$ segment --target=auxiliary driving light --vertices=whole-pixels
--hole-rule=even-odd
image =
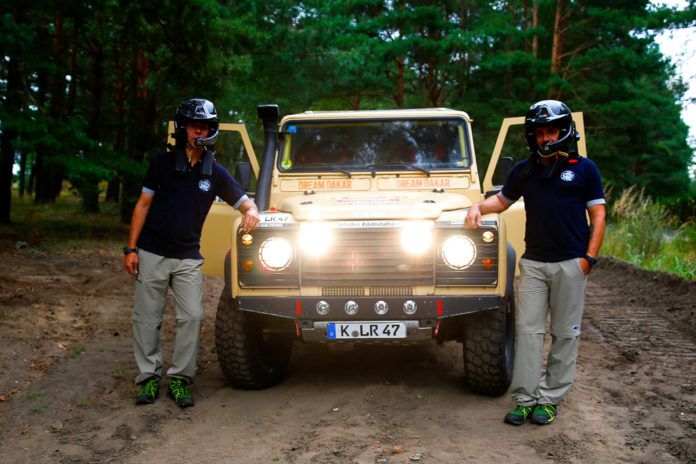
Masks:
[[[351,300],[350,300],[345,303],[344,308],[346,314],[351,315],[355,315],[358,311],[358,305],[355,301]]]
[[[408,315],[414,315],[417,309],[417,304],[412,300],[407,300],[403,305],[403,309],[404,313]]]
[[[407,252],[414,254],[419,254],[423,253],[429,249],[432,242],[432,222],[419,221],[417,222],[409,222],[402,228],[401,239],[402,245]]]
[[[446,240],[442,247],[442,260],[451,268],[457,270],[463,269],[471,265],[476,257],[476,248],[474,243],[469,237],[462,235],[453,235]]]
[[[382,300],[380,300],[375,303],[374,308],[375,312],[379,315],[382,315],[386,314],[389,308],[387,302]]]
[[[330,227],[326,223],[320,222],[307,222],[300,225],[299,243],[302,249],[307,253],[313,256],[320,256],[328,249],[331,243],[332,235]]]
[[[316,308],[317,313],[323,316],[328,314],[330,309],[330,307],[329,303],[323,300],[322,300],[318,302],[317,301]]]

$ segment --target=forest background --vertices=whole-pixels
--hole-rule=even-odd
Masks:
[[[187,0],[117,1],[35,0],[31,2],[0,0],[1,93],[0,178],[0,223],[10,223],[13,201],[29,196],[35,204],[53,204],[67,185],[80,196],[82,212],[96,213],[104,203],[117,203],[121,222],[128,223],[149,160],[161,148],[178,102],[196,96],[214,101],[222,122],[245,122],[258,154],[263,132],[255,111],[258,104],[277,103],[283,114],[312,110],[448,107],[467,111],[474,119],[475,144],[480,166],[485,166],[503,117],[524,115],[531,103],[546,98],[560,99],[584,114],[588,152],[599,166],[606,186],[618,193],[630,188],[660,205],[681,223],[692,221],[696,213],[696,185],[689,175],[695,151],[687,144],[688,128],[679,116],[686,87],[654,41],[656,32],[696,23],[695,0],[682,10],[654,6],[647,0]],[[230,171],[242,157],[238,148],[226,147],[217,156]],[[517,158],[527,156],[521,141]]]

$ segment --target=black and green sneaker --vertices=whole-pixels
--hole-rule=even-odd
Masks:
[[[182,408],[190,407],[194,405],[194,401],[190,392],[188,384],[184,379],[170,379],[168,383],[168,391],[167,396],[175,401],[178,406]]]
[[[532,413],[531,418],[531,422],[541,425],[547,425],[554,421],[557,415],[557,407],[551,404],[537,404]]]
[[[140,405],[141,404],[153,404],[158,396],[159,392],[159,378],[155,377],[150,377],[150,378],[140,383],[140,387],[135,403]]]
[[[532,412],[533,408],[532,406],[525,406],[517,405],[513,410],[505,415],[504,422],[517,426],[522,425],[526,423],[527,419]]]

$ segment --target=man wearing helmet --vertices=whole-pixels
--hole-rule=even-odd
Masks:
[[[202,257],[199,252],[201,231],[209,209],[217,195],[243,214],[241,226],[247,232],[258,226],[259,215],[253,200],[249,199],[242,188],[224,168],[214,162],[214,153],[209,149],[216,141],[219,125],[217,113],[212,103],[204,99],[191,99],[183,102],[177,107],[175,125],[175,146],[168,151],[159,153],[153,160],[146,174],[141,195],[135,206],[130,227],[128,245],[124,249],[126,270],[137,279],[133,315],[133,340],[134,354],[140,373],[135,379],[140,388],[135,404],[153,404],[158,395],[160,379],[162,375],[162,355],[160,345],[160,332],[169,286],[174,296],[177,323],[175,344],[168,375],[168,395],[180,408],[193,406],[194,402],[188,387],[194,380],[202,315]]]
[[[482,215],[502,212],[518,199],[524,197],[526,215],[525,236],[525,251],[520,260],[520,276],[518,292],[518,315],[516,327],[516,351],[510,392],[517,406],[505,416],[505,423],[522,426],[530,417],[532,422],[543,425],[551,423],[557,415],[557,408],[573,383],[587,277],[596,260],[602,242],[605,226],[605,201],[599,172],[593,161],[577,156],[576,143],[579,137],[575,129],[570,109],[561,101],[545,100],[531,106],[525,118],[525,135],[532,156],[513,167],[500,193],[470,207],[466,219],[466,227],[477,228],[481,226]],[[551,313],[552,342],[547,359],[546,371],[542,372],[547,314]]]

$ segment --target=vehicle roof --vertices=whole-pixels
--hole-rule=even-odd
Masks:
[[[281,126],[287,120],[310,120],[333,119],[361,119],[390,118],[431,117],[462,117],[469,122],[473,121],[466,112],[462,111],[445,108],[424,108],[420,109],[402,109],[380,110],[318,111],[308,111],[284,116],[281,121]]]

